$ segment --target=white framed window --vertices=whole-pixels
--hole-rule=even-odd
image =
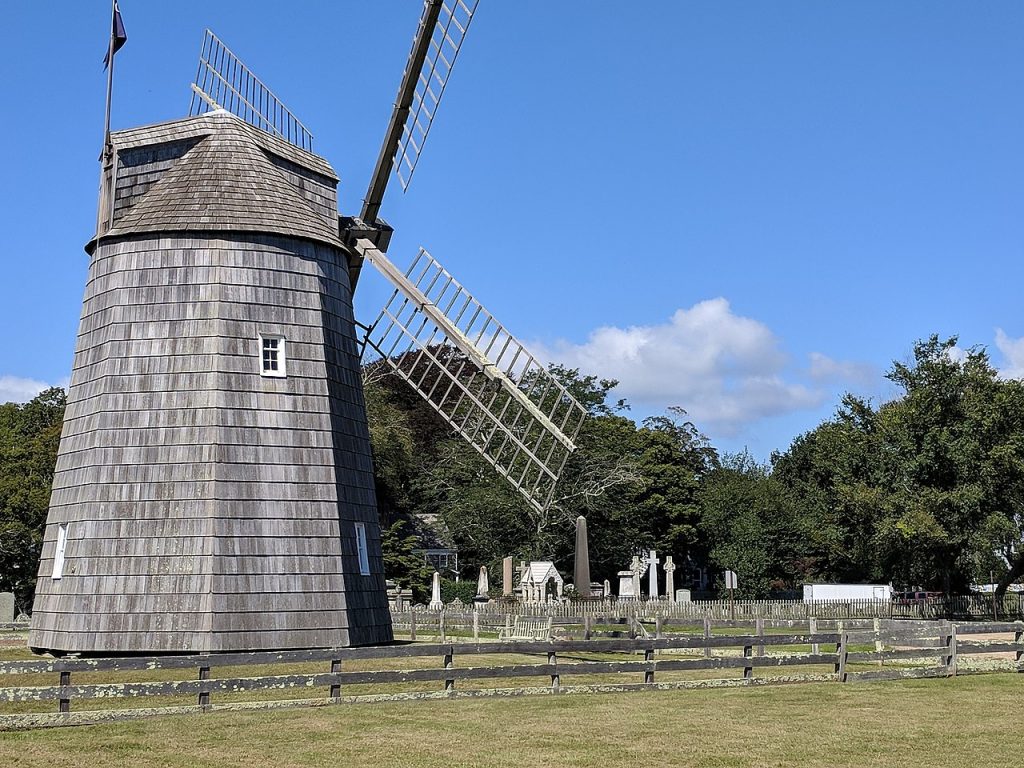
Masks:
[[[57,539],[51,576],[53,580],[58,580],[62,578],[64,566],[67,541],[67,524],[60,524],[58,528]]]
[[[286,377],[286,342],[285,337],[259,334],[260,370],[262,376],[271,377]]]
[[[369,575],[370,573],[365,525],[358,522],[354,524],[355,529],[357,552],[360,572],[363,575]]]

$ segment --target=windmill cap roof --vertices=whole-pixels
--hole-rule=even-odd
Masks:
[[[127,204],[116,203],[113,227],[98,237],[115,237],[148,232],[193,231],[246,232],[283,235],[340,246],[335,209],[330,219],[305,198],[288,171],[274,159],[282,159],[320,177],[321,184],[332,190],[338,181],[333,169],[321,158],[255,128],[230,113],[220,110],[200,116],[111,134],[117,155],[130,155],[132,150],[177,144],[177,151],[169,153],[171,160],[142,194]]]
[[[225,109],[217,109],[200,115],[112,132],[111,141],[115,149],[140,147],[207,135],[224,126],[237,128],[247,133],[264,150],[309,169],[337,182],[338,178],[332,166],[323,158],[284,139],[257,128]]]

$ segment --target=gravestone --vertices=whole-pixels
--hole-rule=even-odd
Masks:
[[[641,582],[641,576],[647,568],[639,556],[634,556],[631,563],[630,569],[632,580],[632,585],[631,589],[634,599],[640,599],[642,595]]]
[[[619,579],[618,592],[618,598],[636,598],[636,593],[634,587],[634,572],[631,570],[623,570],[616,573]]]
[[[656,599],[659,597],[657,571],[657,566],[660,562],[656,555],[656,551],[652,549],[649,553],[648,557],[645,562],[649,572],[649,598]]]
[[[674,578],[674,571],[676,567],[671,556],[666,556],[664,566],[663,566],[666,576],[666,595],[670,601],[675,601]]]
[[[573,582],[580,598],[590,598],[590,572],[586,520],[584,516],[579,516],[576,521],[575,552]]]
[[[675,591],[675,601],[678,603],[686,603],[691,602],[691,591],[688,589],[679,589]]]
[[[510,556],[503,558],[502,586],[502,590],[503,597],[511,597],[514,591],[513,574],[513,558]]]
[[[386,580],[387,594],[389,609],[395,612],[400,612],[405,611],[412,602],[413,593],[411,589],[402,589],[398,583],[392,580]]]
[[[443,609],[444,605],[441,599],[440,575],[436,570],[433,575],[432,586],[432,594],[429,609],[439,611]]]
[[[481,566],[478,577],[477,592],[473,601],[475,604],[480,603],[487,603],[489,600],[489,588],[488,575],[486,566]]]
[[[4,592],[0,594],[0,623],[12,623],[15,619],[14,613],[15,609],[15,598],[13,593],[8,592]]]

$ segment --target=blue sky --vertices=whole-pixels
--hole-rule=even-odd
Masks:
[[[1005,376],[1024,376],[1024,257],[1024,5],[1018,2],[872,1],[689,2],[658,0],[636,5],[597,0],[483,0],[408,195],[393,183],[382,213],[397,228],[390,255],[403,266],[423,244],[513,331],[543,355],[619,381],[636,418],[679,404],[723,450],[749,449],[761,459],[831,414],[844,390],[880,400],[895,394],[882,375],[893,359],[907,359],[914,341],[934,333],[960,336],[961,346],[984,345]],[[0,24],[13,31],[0,54],[0,82],[4,82],[2,225],[0,400],[29,398],[43,384],[64,382],[69,373],[88,261],[81,247],[93,234],[105,80],[101,65],[109,24],[109,5],[102,0],[2,4]],[[341,210],[357,210],[379,146],[419,12],[419,0],[296,2],[177,0],[174,4],[121,0],[129,41],[117,56],[113,128],[123,128],[185,116],[203,28],[210,26],[314,132],[316,148],[341,175]],[[372,316],[390,293],[382,280],[367,276],[356,295],[357,316]]]

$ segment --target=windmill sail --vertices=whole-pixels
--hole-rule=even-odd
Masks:
[[[284,139],[294,145],[311,152],[313,148],[313,136],[308,130],[260,80],[208,28],[204,35],[196,77],[191,86],[193,92],[189,112],[190,116],[199,115],[214,109],[224,108],[261,130]]]
[[[445,0],[441,5],[441,11],[431,36],[427,56],[413,95],[412,107],[403,129],[396,156],[395,171],[403,190],[407,189],[418,164],[418,160],[452,70],[477,7],[478,0],[472,0],[468,4],[462,0]]]
[[[390,175],[394,168],[404,190],[408,188],[442,96],[478,4],[478,0],[425,0],[422,13],[394,106],[392,114],[364,202],[360,218],[369,225],[375,225]]]
[[[355,246],[397,289],[376,320],[368,329],[364,343],[381,355],[381,362],[408,383],[539,511],[549,504],[554,487],[570,453],[586,412],[571,395],[494,317],[423,248],[404,274],[367,240],[358,240]]]

